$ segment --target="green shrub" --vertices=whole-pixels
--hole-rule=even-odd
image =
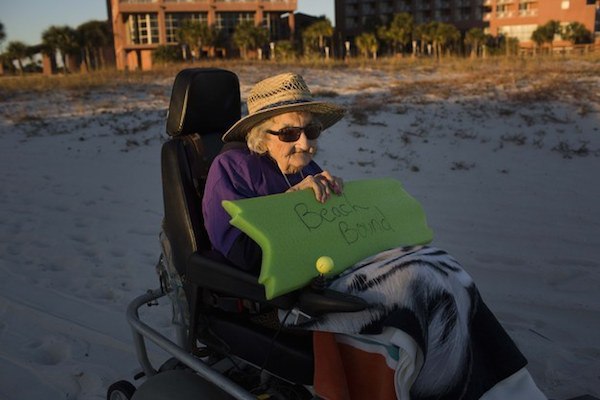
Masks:
[[[275,59],[278,61],[291,61],[295,60],[297,53],[291,41],[287,40],[284,40],[276,42],[275,47]]]
[[[157,63],[168,63],[180,61],[183,59],[180,46],[170,45],[161,45],[156,48],[152,53],[153,61]]]

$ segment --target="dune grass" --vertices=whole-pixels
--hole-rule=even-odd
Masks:
[[[404,75],[418,75],[420,79],[412,81],[403,80],[396,90],[396,94],[429,88],[437,91],[443,97],[445,91],[450,90],[448,83],[465,88],[471,87],[474,91],[487,90],[497,86],[518,88],[522,82],[534,83],[543,78],[546,82],[539,87],[535,96],[549,96],[552,92],[552,82],[558,86],[574,79],[591,78],[600,76],[600,52],[584,55],[521,57],[491,57],[484,59],[474,59],[451,57],[440,59],[402,57],[392,58],[382,58],[376,61],[362,59],[321,61],[301,60],[289,62],[223,60],[206,60],[194,63],[182,63],[166,65],[156,65],[152,71],[119,71],[112,69],[83,73],[59,74],[51,76],[32,74],[0,77],[0,97],[5,99],[12,94],[23,92],[33,92],[42,93],[55,90],[90,90],[96,88],[107,88],[128,85],[146,85],[173,78],[180,69],[192,67],[215,67],[236,70],[251,68],[278,71],[289,69],[358,70],[375,70],[394,71]],[[386,86],[394,86],[394,82],[385,82]],[[526,96],[522,101],[531,101]],[[333,96],[327,92],[324,96]]]

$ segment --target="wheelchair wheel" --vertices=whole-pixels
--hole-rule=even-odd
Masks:
[[[136,389],[134,385],[127,381],[122,380],[111,384],[107,391],[107,400],[131,400]]]

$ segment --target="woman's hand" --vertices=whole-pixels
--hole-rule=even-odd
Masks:
[[[308,176],[296,185],[290,188],[287,192],[301,190],[309,188],[313,190],[316,200],[324,204],[331,196],[332,192],[338,195],[341,195],[343,190],[343,181],[341,178],[331,175],[328,171],[324,171],[318,174]]]

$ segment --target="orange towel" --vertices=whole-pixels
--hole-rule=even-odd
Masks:
[[[314,388],[317,395],[326,400],[389,400],[396,399],[394,383],[394,370],[387,365],[384,357],[379,354],[369,353],[346,344],[337,342],[334,333],[314,331],[313,336],[314,344],[315,366]]]

